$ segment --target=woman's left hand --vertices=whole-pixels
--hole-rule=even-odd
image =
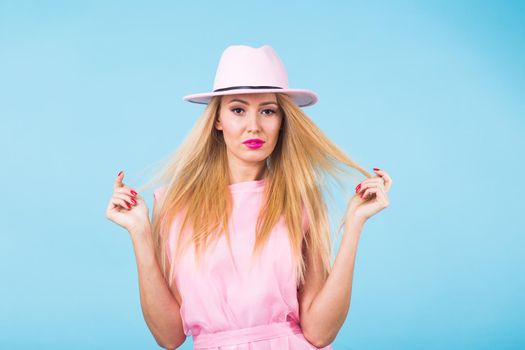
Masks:
[[[348,208],[347,215],[347,219],[356,219],[364,223],[369,218],[388,206],[389,202],[387,194],[391,187],[393,182],[389,175],[383,170],[374,168],[374,171],[377,175],[363,181],[356,186],[356,194],[351,199]]]

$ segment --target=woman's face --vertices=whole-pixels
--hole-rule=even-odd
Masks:
[[[253,94],[246,94],[226,95],[222,96],[218,119],[215,124],[216,129],[223,131],[224,139],[227,146],[228,156],[232,156],[243,162],[253,163],[254,162],[259,163],[265,160],[273,151],[277,142],[282,121],[282,113],[278,106],[276,97],[274,93],[257,93]],[[262,141],[260,144],[247,144],[246,140],[255,139]]]

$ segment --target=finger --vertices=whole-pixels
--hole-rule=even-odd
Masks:
[[[119,188],[123,186],[123,178],[124,176],[123,171],[120,171],[117,176],[114,183],[114,189]]]
[[[384,190],[384,184],[382,179],[378,179],[378,181],[369,182],[365,183],[363,187],[361,187],[361,190],[368,188],[375,187],[379,188],[383,188]]]
[[[362,196],[363,199],[370,199],[375,195],[377,202],[381,203],[384,207],[387,207],[389,203],[388,200],[386,193],[385,193],[383,188],[379,187],[375,188],[370,188],[364,191],[363,195]]]
[[[383,170],[376,168],[374,168],[374,172],[383,178],[385,187],[385,191],[388,192],[390,189],[392,185],[393,181],[387,172]]]
[[[126,202],[124,199],[114,196],[113,196],[111,200],[112,204],[116,207],[120,207],[125,209],[129,209],[132,207],[130,203]]]
[[[137,200],[132,196],[128,194],[124,193],[115,193],[114,196],[127,202],[128,203],[132,204],[130,205],[135,205],[137,204]]]
[[[362,193],[360,195],[361,198],[366,199],[372,196],[372,194],[376,193],[377,192],[377,188],[375,187],[369,187],[362,191]]]
[[[360,189],[361,195],[367,190],[380,191],[384,192],[384,186],[382,182],[382,181],[379,183],[369,183],[364,185],[366,186]]]
[[[357,185],[355,189],[357,194],[358,193],[363,189],[368,187],[366,186],[369,186],[369,184],[382,184],[383,182],[383,180],[379,177],[374,177],[372,178],[371,178],[364,180]]]
[[[371,187],[364,190],[362,194],[363,198],[367,196],[370,196],[371,193],[375,194],[378,196],[386,196],[386,194],[383,186],[378,186],[376,187]]]
[[[382,179],[378,178],[374,181],[364,181],[359,185],[356,188],[356,193],[358,193],[358,194],[368,188],[375,187],[382,187],[384,186],[383,181]]]
[[[123,186],[119,188],[115,189],[115,193],[122,193],[132,195],[130,196],[137,197],[138,195],[138,193],[132,188],[124,184],[123,185]]]

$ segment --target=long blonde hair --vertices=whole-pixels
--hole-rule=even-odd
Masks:
[[[304,283],[306,264],[306,249],[322,261],[324,278],[331,272],[332,241],[326,203],[323,193],[328,190],[324,176],[332,175],[340,185],[342,174],[353,176],[342,165],[355,169],[368,178],[370,174],[338,148],[293,101],[287,94],[277,93],[276,99],[283,116],[279,138],[272,154],[267,158],[264,199],[256,226],[256,236],[252,257],[259,253],[279,219],[283,214],[289,234],[298,286]],[[214,127],[220,108],[221,96],[214,96],[180,147],[167,161],[150,182],[140,188],[151,188],[161,183],[166,189],[152,218],[152,237],[155,244],[156,256],[165,278],[171,287],[174,280],[177,262],[184,247],[193,242],[198,262],[210,244],[225,234],[231,252],[228,224],[232,209],[232,199],[228,188],[229,174],[226,145],[221,131]],[[170,225],[175,216],[182,214],[183,218],[179,233],[183,233],[187,224],[191,229],[191,238],[178,233],[175,256],[169,262],[167,255]],[[302,228],[304,212],[310,227],[305,233]],[[344,224],[344,217],[339,226],[339,232]]]

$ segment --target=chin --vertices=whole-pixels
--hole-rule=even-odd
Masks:
[[[246,153],[239,156],[243,161],[250,162],[260,162],[265,160],[269,155],[265,153],[259,152],[256,154],[252,151],[253,153],[249,155],[246,154]]]
[[[263,161],[268,157],[266,156],[260,156],[256,157],[255,156],[251,157],[243,157],[242,159],[247,162],[259,162]]]

